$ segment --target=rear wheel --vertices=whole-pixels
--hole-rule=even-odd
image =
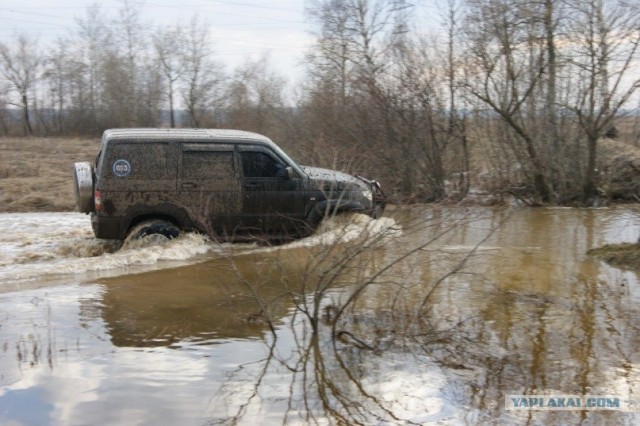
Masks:
[[[87,162],[79,162],[74,164],[74,186],[76,202],[79,211],[83,213],[88,213],[92,212],[94,207],[93,188],[93,172],[91,164]]]
[[[169,221],[158,219],[154,219],[152,220],[144,221],[132,228],[125,241],[139,240],[147,236],[156,235],[163,236],[170,240],[178,237],[180,233],[180,229],[175,225]]]

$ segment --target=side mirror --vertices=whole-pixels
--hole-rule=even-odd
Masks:
[[[296,177],[296,173],[294,171],[292,167],[288,166],[285,169],[285,179],[287,180],[291,180],[295,178]]]

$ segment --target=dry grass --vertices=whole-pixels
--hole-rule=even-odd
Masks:
[[[74,162],[94,160],[99,148],[99,137],[79,139],[65,138],[0,138],[0,212],[57,211],[75,211],[75,202],[73,189],[72,166]],[[502,187],[515,184],[513,180],[512,171],[508,170],[502,161],[495,164],[495,159],[499,157],[496,144],[479,137],[470,145],[471,155],[471,169],[475,186],[490,192]],[[621,172],[620,159],[629,159],[633,165],[640,164],[640,148],[627,141],[627,143],[605,139],[600,142],[599,151],[601,167]],[[634,121],[626,123],[627,127],[638,124]],[[504,172],[505,176],[500,177],[496,170]]]
[[[59,211],[75,211],[75,199],[73,186],[72,167],[74,162],[83,161],[93,162],[99,148],[99,139],[39,138],[0,138],[0,212]]]

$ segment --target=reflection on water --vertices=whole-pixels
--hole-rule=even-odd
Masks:
[[[183,342],[206,344],[229,338],[261,338],[266,330],[259,307],[243,282],[244,277],[240,277],[227,259],[216,260],[186,268],[179,268],[133,276],[118,277],[108,281],[107,290],[98,301],[91,301],[100,305],[100,310],[114,345],[121,347],[145,347],[162,346],[179,347]],[[235,265],[254,281],[261,270],[268,270],[269,266],[254,254],[235,259]],[[262,283],[263,297],[275,296],[278,287],[272,283]],[[286,314],[287,308],[281,304],[273,307],[281,317]]]
[[[638,240],[640,213],[634,206],[606,209],[457,210],[416,207],[390,211],[404,231],[363,252],[344,242],[330,247],[299,244],[287,248],[247,250],[237,255],[210,254],[207,262],[161,271],[111,278],[89,284],[71,283],[0,294],[0,423],[35,424],[138,423],[337,423],[496,423],[638,424],[640,407],[633,404],[640,392],[640,290],[636,273],[612,268],[584,255],[588,249],[605,243]],[[628,411],[505,411],[506,394],[616,395],[625,401]]]

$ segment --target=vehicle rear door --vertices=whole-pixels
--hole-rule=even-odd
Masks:
[[[229,236],[237,232],[238,219],[242,212],[242,184],[239,167],[236,163],[233,145],[206,143],[186,143],[181,145],[181,156],[178,186],[181,202],[191,218],[207,233]]]

